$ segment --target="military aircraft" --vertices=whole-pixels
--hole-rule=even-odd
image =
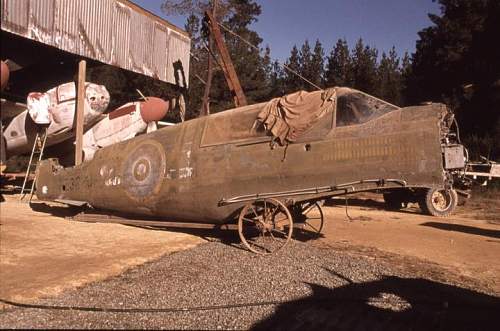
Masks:
[[[3,131],[3,139],[5,139],[5,148],[7,157],[14,155],[30,153],[32,149],[36,134],[46,127],[47,129],[47,137],[46,146],[52,146],[75,136],[74,127],[76,96],[75,84],[72,82],[63,84],[51,89],[45,93],[33,92],[28,95],[26,109],[12,119]],[[86,82],[85,91],[84,124],[87,128],[101,119],[110,101],[110,95],[104,86]],[[16,107],[22,109],[19,104],[8,103],[13,105],[10,108]],[[3,103],[8,104],[7,100]]]
[[[56,159],[43,160],[38,169],[36,192],[38,199],[72,203],[86,203],[98,209],[178,221],[223,224],[237,222],[239,235],[244,245],[256,253],[270,253],[283,247],[291,239],[294,222],[320,231],[323,221],[320,202],[326,198],[363,191],[385,192],[386,201],[395,204],[411,200],[418,201],[423,210],[431,215],[446,216],[453,212],[457,204],[457,190],[466,161],[464,149],[452,129],[453,115],[443,103],[401,108],[354,89],[337,87],[309,93],[301,91],[263,103],[236,108],[154,131],[98,150],[93,159],[78,166],[63,168]],[[309,217],[311,211],[318,217]]]
[[[68,154],[71,161],[73,154],[70,148],[63,148],[59,143],[68,142],[72,146],[75,135],[74,124],[75,104],[76,100],[74,83],[65,83],[44,93],[33,92],[28,95],[26,104],[12,102],[2,99],[2,118],[12,118],[2,132],[2,164],[11,156],[31,153],[37,132],[47,129],[46,147],[57,146],[56,154],[65,159],[64,154]],[[140,101],[128,103],[109,113],[104,115],[110,101],[110,95],[104,86],[91,83],[86,83],[85,93],[84,124],[85,133],[83,137],[84,159],[91,159],[95,151],[108,145],[128,139],[143,132],[156,130],[156,123],[164,117],[169,109],[169,103],[159,98],[148,97]]]
[[[148,97],[143,101],[139,101],[128,103],[107,114],[103,119],[87,131],[83,136],[83,143],[84,161],[91,160],[95,152],[101,148],[135,137],[138,134],[144,132],[151,132],[157,129],[157,122],[164,118],[168,111],[170,103],[159,98],[153,97]]]

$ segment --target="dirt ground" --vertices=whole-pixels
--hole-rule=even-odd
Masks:
[[[346,215],[344,199],[335,200],[332,207],[324,207],[325,219],[324,236],[319,240],[319,244],[343,243],[348,245],[369,247],[392,253],[413,257],[434,263],[447,268],[451,273],[476,279],[500,295],[500,201],[495,198],[474,199],[464,207],[458,207],[457,214],[447,218],[440,218],[423,215],[415,204],[399,212],[386,211],[383,201],[376,195],[365,194],[358,198],[348,200],[350,220]]]
[[[16,196],[7,196],[7,201],[0,204],[1,219],[0,232],[0,298],[9,300],[30,301],[36,298],[56,295],[64,290],[107,278],[121,273],[125,270],[172,252],[188,249],[205,241],[202,236],[176,232],[154,230],[114,224],[81,223],[64,219],[64,212],[59,207],[57,215],[50,214],[51,210],[40,205],[34,211],[25,203],[19,203]],[[396,212],[385,211],[383,203],[377,195],[366,195],[349,199],[349,219],[346,215],[344,200],[337,200],[324,207],[325,225],[322,238],[312,241],[311,245],[343,245],[348,251],[352,246],[363,253],[363,248],[376,250],[411,257],[444,267],[454,276],[464,276],[475,279],[483,286],[500,295],[500,218],[500,203],[496,197],[484,199],[460,208],[456,216],[444,219],[421,215],[416,207]]]
[[[6,201],[0,204],[0,298],[10,300],[31,301],[35,298],[56,295],[64,290],[107,278],[121,273],[127,269],[157,258],[165,254],[191,248],[204,241],[202,238],[182,233],[158,231],[116,224],[105,224],[85,223],[66,220],[62,215],[60,206],[58,210],[60,216],[51,215],[48,209],[38,211],[32,210],[27,203],[18,201],[18,195],[6,196]]]

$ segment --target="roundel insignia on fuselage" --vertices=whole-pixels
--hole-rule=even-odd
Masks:
[[[122,168],[123,170],[123,185],[130,197],[136,200],[144,201],[154,197],[153,195],[159,191],[166,167],[166,158],[164,150],[161,144],[152,140],[146,140],[133,147],[125,158]]]

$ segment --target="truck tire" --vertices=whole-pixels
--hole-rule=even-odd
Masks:
[[[457,206],[458,202],[458,196],[455,190],[452,189],[448,190],[432,188],[425,191],[420,200],[419,205],[422,211],[427,214],[434,216],[441,217],[446,217],[452,214],[455,210]]]

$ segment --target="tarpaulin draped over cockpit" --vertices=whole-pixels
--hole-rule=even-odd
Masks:
[[[336,88],[332,88],[325,90],[312,92],[300,91],[277,98],[273,99],[267,103],[257,117],[258,121],[264,124],[264,126],[278,141],[281,145],[291,142],[293,142],[309,129],[324,115],[332,111],[335,105],[336,99]]]

